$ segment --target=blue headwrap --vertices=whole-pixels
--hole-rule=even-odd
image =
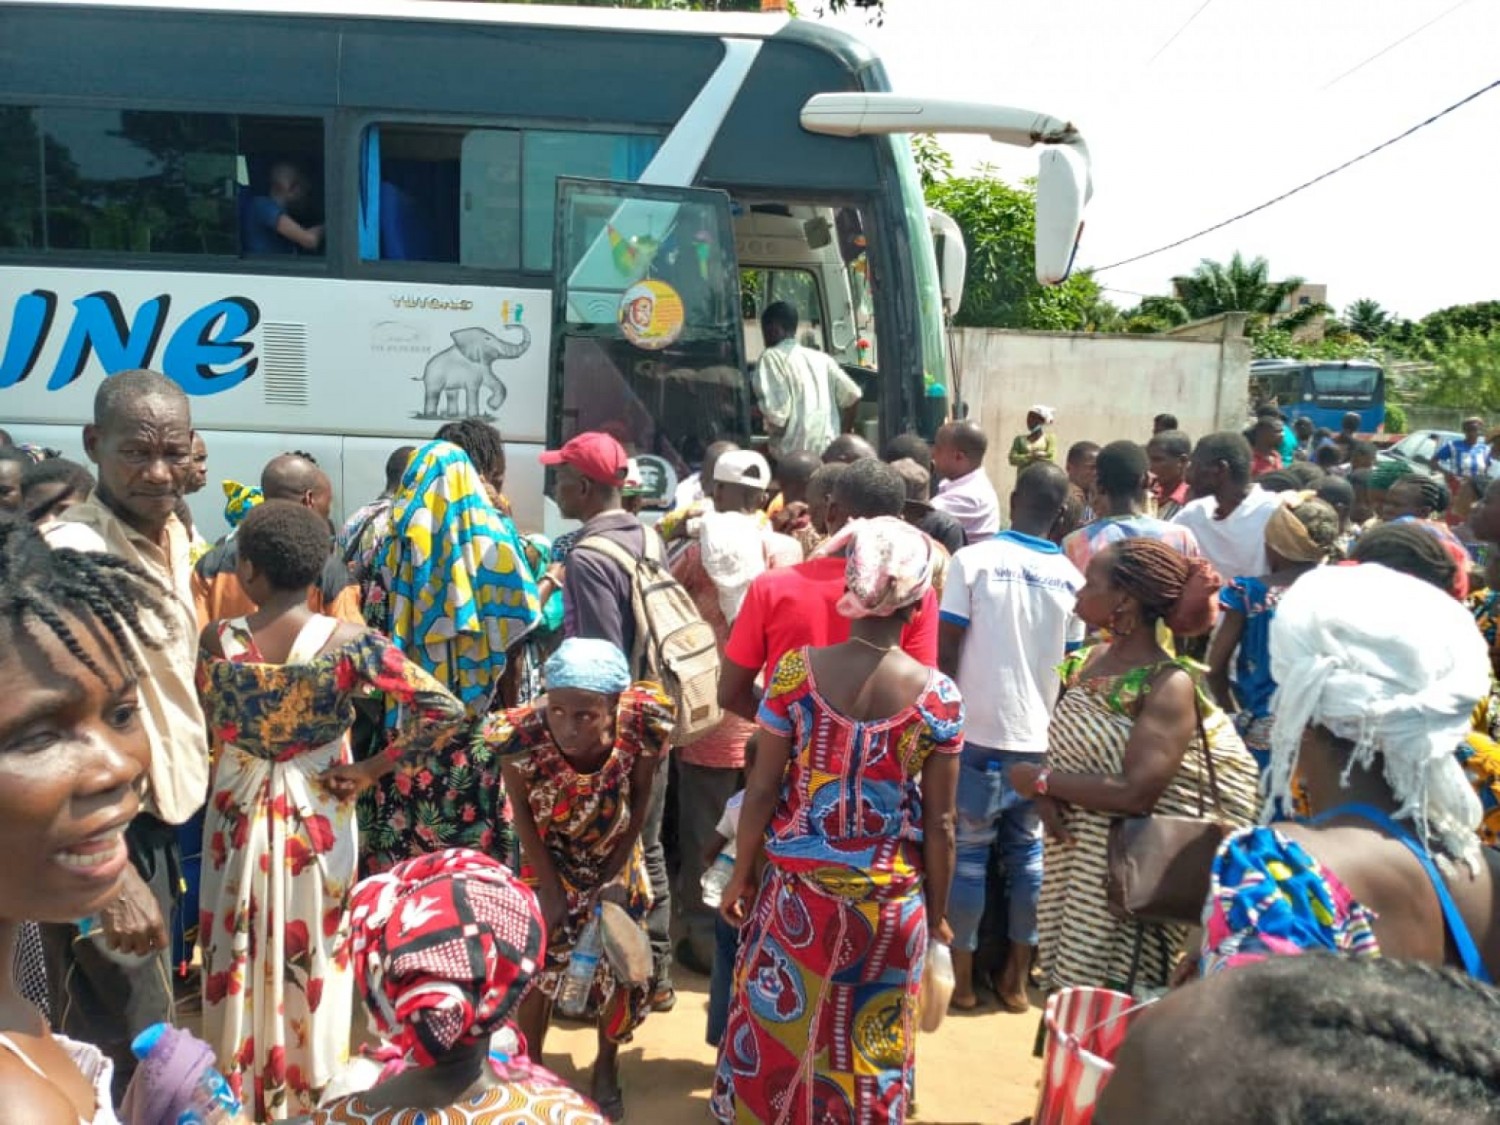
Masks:
[[[622,651],[614,644],[603,639],[574,637],[565,639],[543,666],[543,681],[546,689],[569,688],[609,695],[619,694],[630,686],[631,681],[628,661]]]

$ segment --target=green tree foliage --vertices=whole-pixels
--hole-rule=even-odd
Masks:
[[[1298,276],[1275,281],[1271,280],[1269,263],[1262,256],[1247,260],[1237,251],[1227,264],[1203,258],[1192,274],[1172,279],[1178,298],[1193,320],[1230,312],[1243,312],[1268,316],[1276,314],[1284,301],[1305,282]]]
[[[1367,342],[1352,334],[1331,334],[1320,340],[1296,340],[1291,330],[1278,323],[1262,322],[1250,326],[1247,332],[1254,358],[1329,359],[1382,358],[1382,349]]]
[[[953,176],[954,162],[950,153],[930,134],[914,134],[911,138],[912,151],[924,191]]]
[[[1451,335],[1434,354],[1432,366],[1418,379],[1416,399],[1426,405],[1493,412],[1500,408],[1500,331],[1482,332],[1470,330]],[[1500,302],[1487,303],[1500,311]]]
[[[1392,325],[1393,319],[1390,313],[1382,307],[1378,301],[1366,298],[1355,301],[1345,309],[1343,320],[1345,325],[1350,332],[1366,341],[1374,341],[1383,335]]]
[[[1061,286],[1043,287],[1035,280],[1035,189],[1032,181],[1016,187],[1002,181],[990,167],[981,167],[974,175],[963,177],[943,176],[941,162],[932,158],[933,142],[924,158],[927,203],[951,216],[963,232],[968,261],[963,304],[955,322],[961,326],[1070,331],[1115,331],[1123,327],[1119,310],[1104,298],[1100,286],[1088,272],[1077,273]]]

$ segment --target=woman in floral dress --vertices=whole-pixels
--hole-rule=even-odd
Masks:
[[[599,639],[569,638],[548,660],[542,670],[546,693],[532,703],[491,717],[483,737],[506,757],[503,772],[521,846],[524,878],[536,888],[547,925],[547,964],[517,1017],[533,1060],[540,1062],[548,1021],[574,947],[597,902],[608,901],[621,905],[639,929],[618,937],[639,939],[642,963],[650,965],[645,938],[646,916],[653,902],[639,835],[675,717],[672,703],[654,683],[631,683],[627,659],[615,645]],[[592,1081],[592,1097],[612,1120],[624,1114],[617,1070],[618,1049],[648,1014],[652,987],[650,980],[624,981],[608,957],[602,957],[595,975],[590,999],[598,1012],[598,1054]]]
[[[437,750],[458,732],[464,714],[458,701],[382,636],[310,611],[305,594],[320,573],[333,543],[326,521],[298,503],[266,501],[247,515],[239,531],[238,578],[259,609],[248,617],[213,623],[203,633],[198,680],[206,715],[218,748],[206,817],[199,941],[203,959],[204,1036],[217,1052],[220,1067],[261,1121],[312,1110],[323,1087],[346,1061],[353,987],[345,947],[349,894],[357,872],[356,793],[390,770],[408,749]],[[357,693],[380,692],[403,705],[403,722],[383,757],[350,766],[347,742]]]

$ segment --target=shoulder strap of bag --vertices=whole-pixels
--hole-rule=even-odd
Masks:
[[[1206,797],[1211,797],[1213,807],[1222,813],[1223,809],[1213,754],[1207,734],[1203,711],[1203,704],[1197,683],[1189,672],[1173,660],[1157,667],[1162,668],[1176,668],[1188,674],[1193,695],[1196,726],[1200,754],[1206,767],[1197,772],[1198,818],[1206,817],[1208,806]],[[1204,784],[1205,772],[1207,776],[1207,790]]]
[[[612,540],[601,535],[586,537],[575,545],[573,551],[590,550],[609,559],[624,570],[630,582],[633,615],[636,626],[633,650],[629,655],[633,676],[643,668],[643,657],[647,649],[650,626],[646,613],[638,579],[640,559]],[[648,558],[652,550],[650,529],[642,528],[645,533],[644,547]]]
[[[1372,823],[1403,844],[1420,863],[1437,896],[1447,928],[1465,970],[1471,977],[1484,983],[1491,983],[1491,978],[1482,961],[1475,941],[1434,861],[1409,827],[1400,823],[1386,813],[1367,804],[1351,803],[1334,807],[1307,822],[1316,826],[1338,816],[1352,816]]]
[[[1192,685],[1197,729],[1199,738],[1200,752],[1205,763],[1209,790],[1214,808],[1222,813],[1223,809],[1214,759],[1204,720],[1202,700],[1197,685],[1194,681]],[[1198,781],[1198,811],[1200,818],[1206,814],[1203,771],[1200,771]]]

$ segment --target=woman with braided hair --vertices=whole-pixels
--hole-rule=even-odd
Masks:
[[[1450,505],[1450,494],[1446,485],[1437,478],[1421,474],[1409,473],[1390,484],[1381,503],[1380,512],[1385,525],[1413,525],[1436,539],[1454,562],[1455,568],[1451,589],[1453,596],[1461,601],[1467,598],[1470,584],[1469,571],[1472,564],[1468,550],[1440,518]]]
[[[1187,927],[1137,924],[1115,918],[1106,906],[1106,838],[1113,818],[1152,813],[1195,816],[1206,777],[1205,754],[1212,753],[1222,811],[1234,824],[1252,824],[1257,806],[1257,769],[1236,731],[1201,685],[1201,666],[1173,657],[1158,644],[1158,621],[1179,637],[1207,633],[1214,620],[1219,577],[1203,559],[1190,559],[1158,541],[1135,537],[1109,546],[1090,560],[1076,613],[1093,629],[1109,629],[1111,642],[1076,652],[1061,668],[1064,689],[1053,715],[1046,766],[1020,764],[1010,767],[1011,784],[1022,798],[1036,799],[1050,836],[1044,858],[1045,877],[1038,910],[1041,964],[1049,987],[1104,986],[1129,990],[1165,986],[1187,937]]]
[[[1500,854],[1480,844],[1481,804],[1457,758],[1477,704],[1489,691],[1490,671],[1486,645],[1465,608],[1432,585],[1378,563],[1318,570],[1304,576],[1284,595],[1271,626],[1271,671],[1278,684],[1267,787],[1267,811],[1288,800],[1295,776],[1312,815],[1308,822],[1277,822],[1228,837],[1215,859],[1202,948],[1204,974],[1273,956],[1325,949],[1356,957],[1390,956],[1461,967],[1483,981],[1500,968],[1500,920],[1495,911]]]
[[[133,565],[106,554],[50,549],[28,522],[0,518],[0,673],[7,687],[0,699],[0,852],[7,860],[0,868],[0,1066],[0,1098],[8,1121],[111,1125],[117,1120],[111,1099],[113,1063],[95,1047],[52,1034],[40,1013],[20,998],[11,968],[13,951],[24,922],[67,923],[100,914],[110,943],[121,949],[110,914],[126,879],[135,879],[123,833],[142,805],[139,793],[150,758],[150,743],[138,710],[135,647],[158,648],[171,637],[175,618],[168,591]],[[130,943],[129,952],[147,953],[146,944]]]
[[[1427,1125],[1500,1120],[1500,1056],[1492,1032],[1500,1018],[1500,993],[1454,970],[1394,959],[1353,960],[1325,955],[1275,959],[1178,989],[1139,1016],[1117,1054],[1115,1071],[1099,1096],[1093,1120],[1100,1125],[1169,1121],[1177,1125]]]

